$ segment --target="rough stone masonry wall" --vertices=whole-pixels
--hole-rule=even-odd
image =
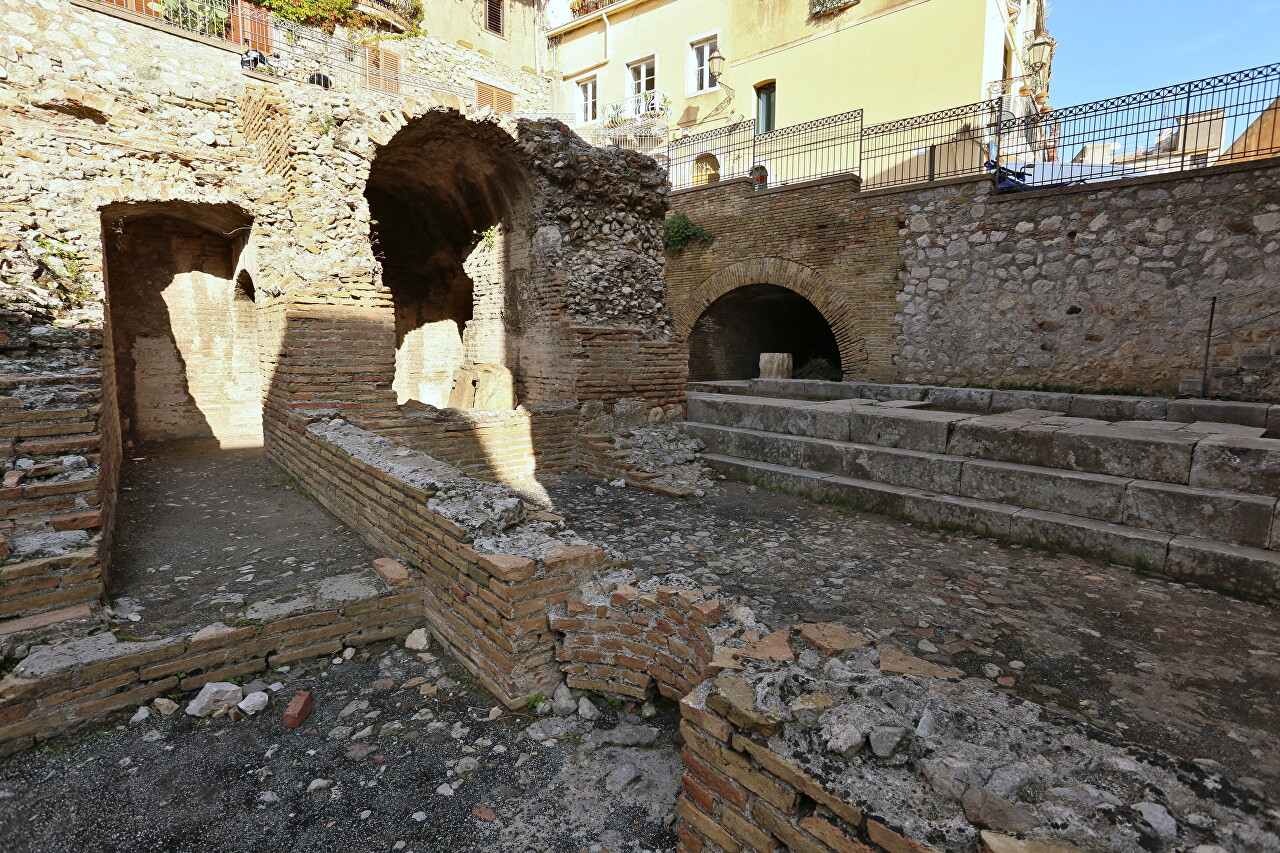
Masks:
[[[1093,186],[994,196],[989,179],[971,179],[860,194],[854,181],[815,182],[753,193],[744,182],[731,181],[674,194],[671,205],[716,235],[711,245],[692,244],[667,264],[672,311],[685,335],[709,303],[733,287],[764,282],[791,288],[817,305],[837,333],[846,378],[979,386],[1058,385],[1089,390],[1129,388],[1145,392],[1172,392],[1180,380],[1199,376],[1209,295],[1241,297],[1223,305],[1214,327],[1219,330],[1267,313],[1275,293],[1244,295],[1275,282],[1280,272],[1280,200],[1275,163],[1208,168],[1180,174],[1119,180]],[[1278,328],[1273,318],[1216,341],[1213,364],[1235,364],[1242,356],[1270,353]],[[1226,390],[1247,399],[1277,401],[1275,383],[1239,381]]]

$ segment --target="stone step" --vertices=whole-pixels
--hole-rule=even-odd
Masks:
[[[707,424],[686,423],[684,430],[702,441],[710,453],[942,494],[961,499],[996,504],[1163,532],[1168,536],[1189,535],[1248,547],[1280,549],[1280,516],[1276,497],[1222,489],[1207,488],[876,445],[797,436]],[[998,527],[984,522],[983,527],[994,530]]]
[[[704,453],[705,462],[728,476],[773,489],[853,506],[866,511],[887,514],[948,529],[963,529],[1031,546],[1069,552],[1250,597],[1273,598],[1280,594],[1280,552],[1266,550],[1060,513],[882,483],[716,453]]]
[[[858,398],[880,401],[917,401],[939,410],[987,414],[997,414],[1025,408],[1044,409],[1064,415],[1110,421],[1134,420],[1211,421],[1267,428],[1269,419],[1280,419],[1280,405],[1238,401],[1206,399],[1174,399],[1162,397],[957,387],[848,381],[754,379],[690,384],[689,391],[724,393],[815,401]],[[1185,381],[1187,394],[1200,394],[1199,378]]]
[[[690,422],[987,460],[1015,464],[1271,496],[1280,495],[1280,440],[1263,438],[1259,427],[1204,422],[1136,421],[1118,423],[1057,415],[1045,410],[1025,409],[991,416],[933,410],[887,407],[856,398],[834,401],[814,401],[693,392],[688,393],[688,418]]]

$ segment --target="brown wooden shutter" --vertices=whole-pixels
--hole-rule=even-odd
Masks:
[[[399,76],[399,59],[397,55],[376,46],[368,46],[365,51],[366,63],[366,85],[370,88],[391,93],[400,93]]]
[[[477,81],[476,86],[476,105],[477,109],[488,107],[500,112],[510,113],[514,111],[514,96],[511,92]]]
[[[502,35],[504,31],[504,11],[503,4],[504,0],[487,0],[486,7],[486,28],[491,32]]]

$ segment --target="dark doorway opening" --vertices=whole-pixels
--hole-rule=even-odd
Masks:
[[[755,284],[738,288],[720,297],[706,309],[695,324],[690,339],[690,381],[749,379],[759,376],[759,355],[766,352],[786,352],[793,356],[794,375],[809,378],[839,379],[841,363],[838,344],[830,325],[814,305],[795,292],[776,285]]]

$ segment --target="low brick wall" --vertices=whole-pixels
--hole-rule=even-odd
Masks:
[[[37,651],[18,664],[0,683],[0,755],[8,754],[170,692],[197,690],[206,683],[250,676],[280,665],[341,651],[344,646],[356,646],[402,636],[422,624],[422,592],[414,591],[375,595],[321,612],[307,612],[259,624],[208,627],[190,635],[138,642],[119,641],[113,634],[99,634]]]
[[[715,653],[715,640],[708,628],[720,621],[721,603],[712,596],[717,588],[694,589],[678,586],[660,586],[653,592],[644,592],[623,583],[603,599],[569,598],[565,614],[552,617],[551,627],[565,636],[556,653],[568,686],[640,700],[648,699],[654,690],[671,699],[679,700],[704,678]]]
[[[104,558],[95,538],[103,524],[104,494],[111,497],[110,471],[105,479],[99,476],[103,436],[99,421],[102,381],[98,354],[103,340],[100,332],[43,328],[33,335],[31,322],[0,317],[0,346],[11,358],[0,378],[0,575],[0,646],[27,641],[37,632],[68,621],[90,619],[103,592]],[[65,457],[83,457],[64,466]]]
[[[561,678],[554,661],[555,635],[548,626],[548,609],[566,601],[585,577],[606,566],[605,552],[592,546],[562,544],[546,531],[526,547],[513,544],[507,553],[476,541],[499,542],[521,527],[518,516],[510,529],[494,522],[492,507],[510,501],[506,508],[518,511],[519,500],[503,487],[474,481],[434,459],[363,430],[345,427],[367,451],[362,458],[324,438],[321,428],[302,413],[274,406],[268,410],[268,447],[272,457],[331,512],[361,534],[371,546],[422,571],[426,578],[426,620],[432,632],[485,686],[510,708],[520,707],[529,696],[550,691]],[[453,519],[432,507],[441,488],[457,488],[451,500],[480,501]],[[388,453],[400,472],[413,470],[417,485],[373,461]]]

